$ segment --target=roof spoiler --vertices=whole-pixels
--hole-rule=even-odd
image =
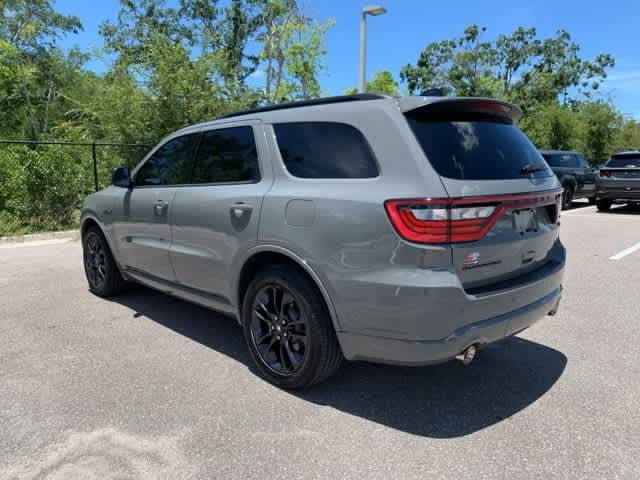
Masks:
[[[407,113],[419,111],[426,113],[430,111],[434,113],[439,113],[461,111],[479,113],[486,113],[497,116],[506,118],[515,123],[521,119],[522,115],[521,109],[517,106],[508,102],[489,98],[475,97],[407,97],[398,99],[398,104],[400,109],[403,113]]]

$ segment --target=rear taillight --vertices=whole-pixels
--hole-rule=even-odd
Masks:
[[[600,177],[611,177],[611,171],[607,170],[600,170],[599,173]]]
[[[484,237],[505,211],[551,205],[558,205],[561,190],[523,194],[439,199],[394,199],[385,202],[385,209],[394,227],[401,237],[411,242],[433,244],[469,242],[476,241]]]

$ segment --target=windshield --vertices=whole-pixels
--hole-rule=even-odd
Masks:
[[[538,151],[521,130],[508,121],[495,118],[457,114],[456,119],[440,118],[421,118],[410,113],[406,117],[425,154],[439,175],[454,179],[482,180],[549,177],[553,174]],[[537,168],[525,169],[532,166]]]

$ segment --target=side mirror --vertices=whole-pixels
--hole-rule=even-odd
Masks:
[[[132,185],[129,169],[126,167],[119,167],[113,170],[111,183],[112,185],[124,188],[130,188]]]

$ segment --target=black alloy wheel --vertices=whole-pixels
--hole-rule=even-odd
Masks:
[[[94,232],[89,232],[86,237],[84,254],[85,270],[86,274],[91,290],[101,291],[104,287],[106,283],[107,267],[106,251],[102,240],[98,234]]]
[[[105,237],[98,227],[92,226],[87,229],[83,236],[83,252],[84,268],[90,291],[95,294],[102,297],[107,297],[115,294],[121,291],[126,284],[125,280],[122,276],[114,260]]]
[[[297,266],[276,264],[258,271],[248,285],[242,299],[242,323],[244,336],[251,356],[260,375],[270,382],[280,387],[290,389],[301,389],[323,381],[338,370],[344,358],[324,299],[315,282]]]
[[[303,311],[296,301],[294,294],[284,285],[275,282],[262,288],[255,297],[252,308],[251,331],[252,339],[261,361],[271,370],[277,374],[285,376],[291,375],[300,369],[305,360],[308,342],[308,319]]]

